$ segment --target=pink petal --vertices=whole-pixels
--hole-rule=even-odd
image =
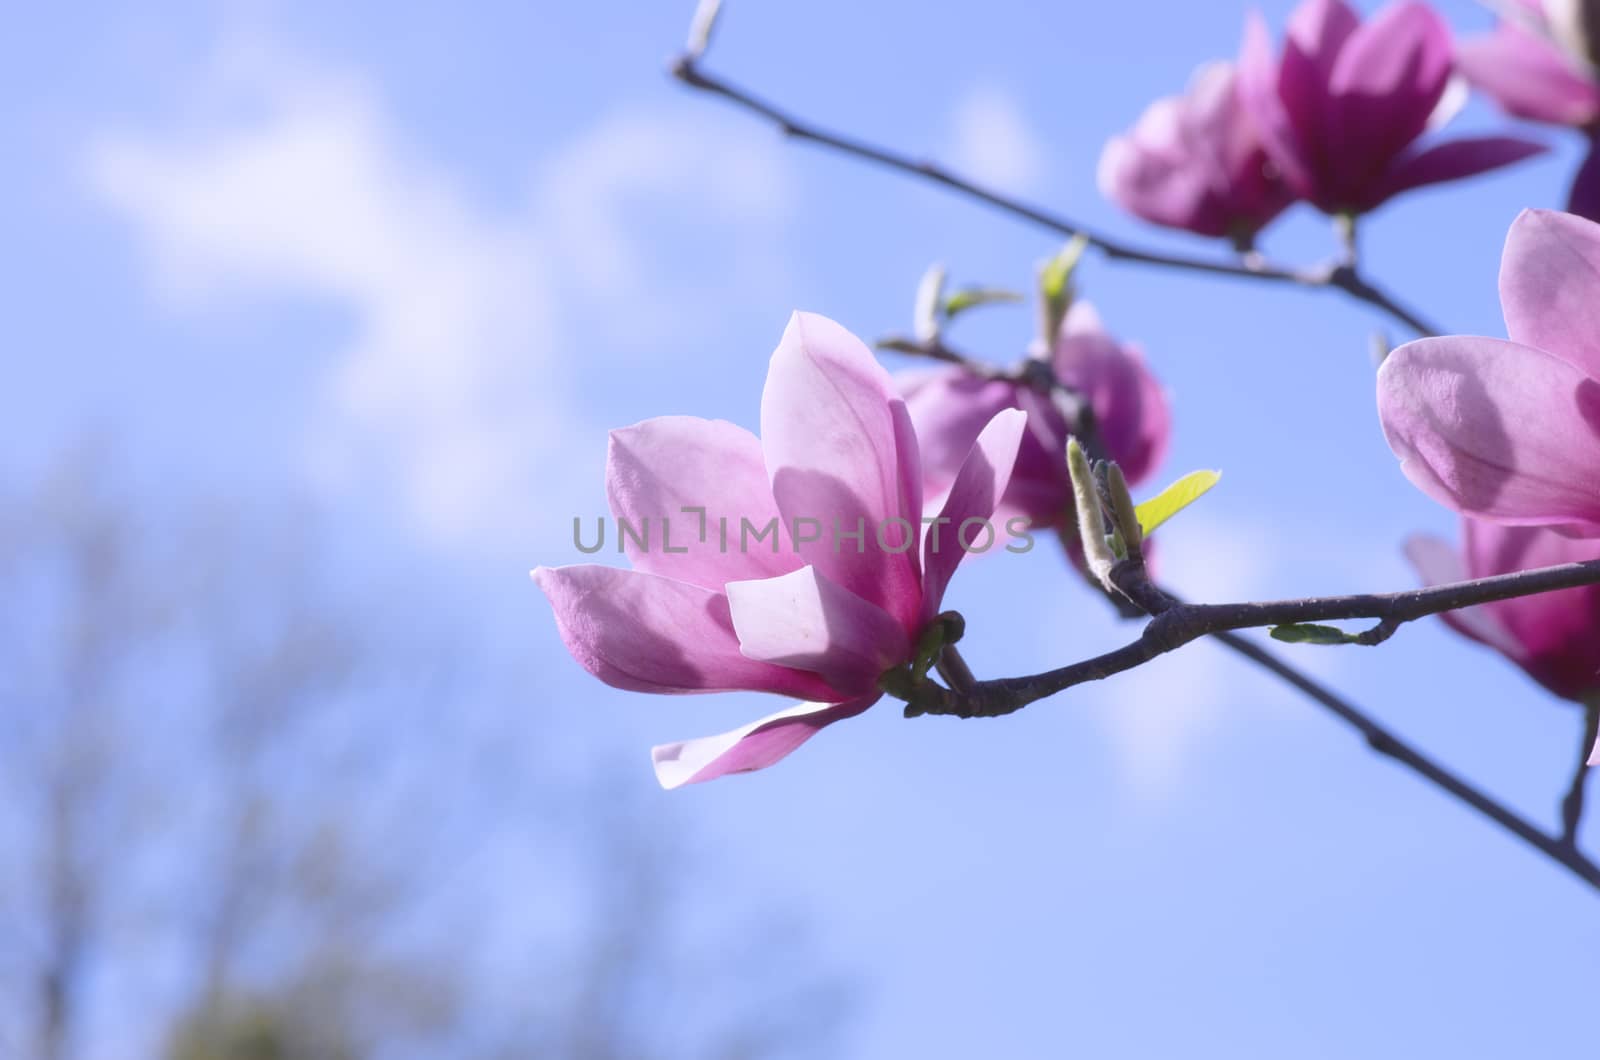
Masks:
[[[1565,360],[1594,379],[1600,379],[1600,224],[1568,214],[1530,209],[1515,219],[1507,239],[1500,276],[1500,294],[1509,334],[1514,341],[1540,348]]]
[[[1457,549],[1447,541],[1432,535],[1417,535],[1406,540],[1404,548],[1405,554],[1425,586],[1435,586],[1464,581],[1471,577]],[[1496,649],[1515,661],[1522,655],[1521,646],[1487,607],[1474,606],[1444,613],[1440,617],[1460,633]]]
[[[924,618],[930,618],[937,612],[948,582],[970,547],[974,552],[1002,547],[1007,539],[1004,527],[994,525],[992,518],[1008,486],[1028,419],[1020,409],[999,412],[980,434],[958,474],[936,524],[930,528],[925,549]],[[966,526],[967,520],[980,520],[982,525]]]
[[[1545,145],[1510,137],[1462,138],[1442,143],[1410,156],[1396,163],[1357,206],[1365,212],[1400,193],[1419,187],[1473,176],[1517,162],[1545,152]]]
[[[1600,766],[1600,739],[1597,739],[1595,746],[1591,753],[1590,757],[1587,764],[1590,766]]]
[[[762,769],[784,758],[826,725],[861,713],[872,705],[878,696],[835,705],[802,703],[727,733],[658,746],[651,750],[657,778],[663,788],[671,789],[732,774]]]
[[[1170,414],[1164,390],[1146,366],[1137,346],[1120,343],[1107,333],[1091,303],[1078,300],[1069,310],[1054,357],[1054,366],[1060,380],[1087,398],[1094,412],[1096,424],[1110,457],[1118,462],[1129,482],[1136,484],[1152,473],[1164,455],[1170,434]]]
[[[1319,83],[1330,80],[1340,55],[1361,24],[1359,14],[1343,0],[1306,0],[1291,15],[1286,28],[1287,43],[1302,55]]]
[[[1425,493],[1460,513],[1512,524],[1567,524],[1586,533],[1600,532],[1600,385],[1558,357],[1533,348],[1488,338],[1448,337],[1418,340],[1401,347],[1388,357],[1378,374],[1378,404],[1384,432],[1407,477]]]
[[[884,370],[861,341],[830,319],[796,312],[772,358],[762,402],[762,442],[778,507],[791,527],[798,520],[813,520],[805,535],[820,529],[820,541],[794,543],[802,560],[815,565],[833,581],[888,611],[909,628],[921,611],[919,559],[914,546],[895,554],[909,526],[912,543],[921,515],[920,464],[914,429]],[[890,549],[879,547],[876,530],[883,526]],[[835,535],[836,529],[845,535],[863,531],[860,539]]]
[[[1533,32],[1509,22],[1503,22],[1488,35],[1456,43],[1456,66],[1473,84],[1497,100],[1508,113],[1520,118],[1583,127],[1600,118],[1600,83],[1579,73],[1556,44]]]
[[[607,468],[607,490],[619,540],[636,569],[717,590],[729,581],[771,577],[797,569],[802,563],[787,545],[765,467],[760,441],[749,432],[730,423],[686,417],[663,417],[611,432]],[[755,539],[770,523],[774,529],[762,539]],[[638,533],[625,534],[623,522]]]
[[[1289,95],[1294,99],[1294,114],[1280,93],[1280,64],[1274,59],[1270,32],[1259,13],[1253,12],[1248,19],[1238,64],[1240,98],[1267,151],[1289,185],[1299,194],[1306,195],[1313,190],[1312,160],[1305,145],[1317,143],[1315,138],[1303,139],[1304,134],[1296,127],[1298,119],[1315,129],[1320,122],[1321,97],[1319,83],[1314,75],[1315,63],[1299,51],[1293,64],[1285,55],[1285,65],[1295,71]]]
[[[1404,2],[1388,7],[1351,34],[1328,80],[1329,102],[1326,125],[1329,166],[1338,195],[1356,207],[1366,187],[1380,176],[1387,164],[1422,134],[1445,88],[1451,72],[1451,43],[1448,28],[1439,16],[1422,3]]]
[[[1173,154],[1136,141],[1133,137],[1117,137],[1106,143],[1097,172],[1097,183],[1103,195],[1131,213],[1153,223],[1215,237],[1228,235],[1230,220],[1214,194],[1214,186],[1205,170],[1190,156]],[[1140,120],[1141,131],[1155,119],[1155,108],[1171,105],[1172,101],[1159,101]]]
[[[729,583],[727,590],[732,622],[745,658],[819,673],[830,686],[852,696],[875,691],[879,677],[886,671],[907,661],[912,654],[906,628],[882,609],[830,580],[813,566],[806,566],[789,574],[770,579]]]
[[[1495,602],[1488,606],[1517,647],[1506,653],[1540,683],[1562,697],[1576,699],[1600,687],[1600,587],[1588,586]],[[1464,539],[1468,569],[1474,578],[1567,563],[1600,559],[1600,539],[1570,537],[1544,527],[1495,525],[1476,520],[1465,520]]]
[[[977,437],[988,423],[1002,410],[1017,407],[1018,388],[1010,381],[985,379],[958,367],[937,369],[932,376],[903,374],[896,376],[917,434],[923,469],[925,502],[947,493]]]
[[[751,660],[741,653],[726,598],[719,592],[637,571],[590,565],[535,569],[531,574],[551,603],[562,639],[576,661],[604,683],[627,690],[667,694],[739,690],[765,691],[822,700],[836,698],[836,692],[813,674]]]

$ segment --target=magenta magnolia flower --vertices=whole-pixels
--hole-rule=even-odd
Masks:
[[[1269,154],[1291,189],[1326,213],[1365,213],[1405,190],[1481,173],[1538,153],[1542,146],[1504,137],[1453,140],[1422,150],[1415,147],[1445,93],[1453,65],[1449,29],[1434,11],[1414,0],[1393,4],[1365,23],[1343,0],[1306,0],[1291,17],[1281,57],[1273,59],[1269,30],[1258,13],[1250,19],[1239,63],[1240,93]]]
[[[1498,101],[1505,110],[1516,117],[1586,130],[1590,138],[1590,151],[1573,184],[1569,199],[1569,210],[1600,221],[1600,142],[1595,139],[1600,123],[1600,73],[1594,65],[1592,33],[1600,32],[1600,25],[1584,28],[1585,4],[1571,0],[1516,0],[1515,18],[1504,20],[1489,34],[1457,43],[1457,66],[1467,79]]]
[[[1444,619],[1459,632],[1498,650],[1557,696],[1579,701],[1600,691],[1600,586],[1588,586],[1491,603],[1444,614]],[[1572,538],[1543,527],[1498,525],[1465,518],[1462,553],[1438,537],[1418,536],[1407,542],[1407,554],[1425,583],[1432,585],[1578,561],[1600,559],[1600,539]]]
[[[910,661],[918,638],[935,618],[947,583],[964,553],[955,537],[966,520],[989,520],[1009,478],[1026,419],[1017,413],[999,413],[975,436],[940,515],[924,542],[919,450],[908,415],[884,371],[860,340],[825,317],[796,313],[772,358],[761,407],[761,439],[727,422],[667,416],[612,433],[608,457],[607,496],[634,570],[591,565],[536,569],[532,575],[551,603],[565,645],[580,664],[613,687],[655,693],[757,690],[805,701],[729,733],[654,748],[657,777],[668,788],[771,765],[830,723],[861,713],[879,699],[879,676]],[[975,544],[984,531],[975,525],[960,540]]]
[[[1552,525],[1574,535],[1600,536],[1600,225],[1568,214],[1528,210],[1516,219],[1507,238],[1500,277],[1501,302],[1511,340],[1457,336],[1422,339],[1402,346],[1387,359],[1378,374],[1378,405],[1386,437],[1411,481],[1430,496],[1462,514],[1510,525]]]
[[[924,481],[930,496],[942,495],[956,480],[966,455],[986,423],[1004,409],[1021,409],[1027,413],[1027,425],[1001,509],[1002,517],[1025,516],[1034,526],[1058,526],[1071,504],[1071,485],[1064,456],[1069,424],[1050,396],[1019,382],[981,378],[960,367],[900,375],[899,382],[922,446]],[[1170,417],[1165,396],[1136,346],[1121,344],[1106,332],[1093,306],[1081,301],[1071,305],[1050,361],[1058,379],[1089,401],[1099,435],[1131,484],[1151,474],[1164,454],[1170,432]]]
[[[1249,246],[1255,234],[1284,210],[1295,198],[1272,166],[1239,97],[1236,71],[1229,63],[1213,63],[1199,70],[1186,95],[1161,99],[1149,106],[1129,133],[1111,139],[1101,157],[1098,178],[1102,193],[1132,213],[1154,223],[1216,237],[1228,237],[1241,247]]]

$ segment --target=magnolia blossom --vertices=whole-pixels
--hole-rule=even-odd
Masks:
[[[1002,410],[1020,409],[1027,413],[1027,425],[1001,509],[1002,517],[1024,516],[1035,526],[1058,526],[1071,506],[1071,485],[1064,454],[1070,426],[1051,394],[1017,381],[983,378],[959,366],[900,375],[898,381],[921,443],[925,487],[930,496],[942,495],[957,478],[966,454],[985,425]],[[1081,395],[1091,408],[1098,434],[1130,483],[1146,479],[1164,455],[1171,429],[1166,396],[1136,346],[1123,344],[1107,333],[1092,305],[1079,300],[1067,312],[1049,362],[1058,380]]]
[[[1458,631],[1497,650],[1558,696],[1579,701],[1600,693],[1600,584],[1494,602],[1446,613],[1443,619]],[[1426,584],[1434,585],[1572,562],[1600,559],[1600,539],[1570,537],[1546,528],[1529,526],[1504,526],[1468,519],[1463,520],[1463,545],[1460,551],[1438,537],[1418,536],[1407,542],[1406,553]]]
[[[1423,339],[1399,347],[1378,372],[1378,406],[1386,438],[1410,480],[1428,495],[1462,514],[1508,525],[1550,525],[1574,535],[1600,536],[1600,225],[1562,212],[1526,211],[1514,222],[1506,243],[1500,277],[1500,295],[1510,340],[1457,336]]]
[[[1393,4],[1366,22],[1342,0],[1305,0],[1290,19],[1282,54],[1274,59],[1269,30],[1259,14],[1251,16],[1239,63],[1240,95],[1270,157],[1296,194],[1329,214],[1368,212],[1395,195],[1417,187],[1473,175],[1523,159],[1542,150],[1539,145],[1503,137],[1453,140],[1424,149],[1415,147],[1445,95],[1452,69],[1452,49],[1448,26],[1428,6],[1411,0]]]
[[[1457,43],[1457,67],[1468,80],[1498,101],[1507,112],[1518,117],[1585,130],[1590,138],[1590,151],[1573,184],[1569,199],[1570,211],[1600,220],[1600,114],[1600,71],[1596,67],[1596,35],[1600,33],[1600,4],[1585,0],[1517,0],[1510,18],[1504,20],[1489,34]]]
[[[1230,63],[1213,63],[1199,70],[1186,95],[1161,99],[1149,106],[1129,133],[1111,139],[1102,155],[1097,178],[1103,194],[1137,216],[1154,223],[1216,237],[1228,237],[1241,246],[1249,246],[1255,234],[1286,208],[1295,197],[1273,168],[1239,97],[1236,71]]]
[[[653,757],[659,781],[668,788],[771,765],[828,724],[863,712],[879,698],[878,678],[912,659],[917,640],[933,621],[966,542],[984,531],[962,524],[990,519],[1008,481],[1026,420],[1020,412],[1000,412],[974,436],[938,517],[924,536],[919,454],[910,420],[886,373],[860,340],[826,317],[796,313],[772,357],[761,407],[761,438],[729,423],[680,417],[657,418],[611,434],[607,471],[607,495],[633,570],[591,565],[536,569],[532,576],[549,599],[566,647],[589,672],[614,687],[661,694],[752,689],[797,698],[802,702],[729,733],[654,748]],[[752,540],[746,526],[772,533]],[[623,524],[642,530],[636,537],[621,532]]]

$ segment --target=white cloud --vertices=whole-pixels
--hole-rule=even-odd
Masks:
[[[786,207],[786,189],[771,153],[689,129],[680,118],[623,112],[604,119],[568,147],[533,162],[535,178],[524,201],[500,209],[477,203],[449,168],[415,151],[372,87],[347,72],[312,69],[288,52],[256,39],[224,53],[195,95],[209,110],[163,133],[121,130],[96,136],[85,159],[96,196],[129,219],[149,253],[158,292],[180,308],[285,294],[332,301],[352,314],[354,333],[327,368],[307,457],[311,470],[333,484],[383,482],[393,485],[425,530],[448,542],[519,529],[530,496],[568,495],[555,478],[574,473],[570,461],[553,459],[564,440],[600,430],[576,421],[564,364],[577,330],[575,311],[600,307],[618,335],[653,306],[691,312],[692,295],[659,278],[661,250],[641,243],[637,215],[678,200],[715,196],[723,237],[767,244]]]
[[[1029,190],[1042,175],[1044,152],[1016,102],[1004,92],[991,87],[979,87],[969,92],[957,105],[953,114],[949,156],[952,167],[961,174],[995,187],[1016,192]]]

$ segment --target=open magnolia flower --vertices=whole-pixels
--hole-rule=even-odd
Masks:
[[[1070,429],[1065,417],[1050,397],[1017,380],[981,378],[960,365],[901,374],[896,377],[921,442],[925,488],[935,497],[951,487],[980,431],[1002,409],[1021,409],[1027,413],[1027,427],[1001,508],[1002,517],[1023,516],[1035,527],[1061,526],[1072,504],[1072,488],[1064,454]],[[1095,309],[1087,302],[1075,301],[1065,316],[1049,363],[1057,379],[1087,400],[1110,459],[1118,461],[1129,484],[1138,484],[1154,470],[1167,449],[1171,425],[1166,396],[1136,346],[1120,342],[1106,331]]]
[[[1469,535],[1469,562],[1488,564],[1519,562],[1523,552],[1592,559],[1594,538],[1600,538],[1600,225],[1569,214],[1527,210],[1514,222],[1506,244],[1500,279],[1501,299],[1511,341],[1461,336],[1422,339],[1400,347],[1386,360],[1378,375],[1378,404],[1385,434],[1409,479],[1431,497],[1462,514],[1513,527],[1547,528],[1515,535],[1502,530],[1479,556]],[[1552,688],[1582,679],[1567,674],[1567,666],[1589,666],[1593,654],[1565,654],[1561,670],[1550,670],[1551,647],[1567,636],[1545,608],[1588,608],[1591,652],[1597,614],[1593,588],[1504,602],[1474,614],[1498,618],[1493,626],[1468,617],[1474,636],[1496,645]],[[1567,546],[1529,535],[1551,533],[1584,539]],[[1589,764],[1600,764],[1598,743]]]
[[[761,438],[726,422],[677,417],[655,419],[612,433],[607,466],[607,495],[633,570],[591,565],[536,569],[532,576],[549,599],[565,644],[578,662],[607,684],[639,692],[675,693],[753,690],[799,698],[801,703],[726,734],[657,747],[652,753],[658,778],[666,788],[764,767],[781,759],[827,724],[859,714],[880,698],[881,675],[912,662],[919,641],[936,621],[946,584],[982,527],[992,517],[1008,481],[1025,424],[1021,411],[1001,411],[976,435],[935,522],[924,525],[919,450],[909,417],[886,372],[860,340],[826,317],[796,313],[773,355],[761,404]]]
[[[1443,619],[1462,634],[1496,649],[1557,696],[1582,702],[1600,693],[1600,586],[1594,585],[1504,600],[1445,613]],[[1426,585],[1435,585],[1573,562],[1600,559],[1600,539],[1568,537],[1543,527],[1505,526],[1465,518],[1461,551],[1440,538],[1420,535],[1407,542],[1406,553]]]
[[[1463,336],[1428,338],[1406,344],[1392,353],[1378,373],[1378,406],[1385,434],[1409,479],[1431,497],[1462,514],[1504,524],[1553,526],[1575,535],[1600,536],[1600,225],[1569,214],[1527,210],[1514,221],[1504,250],[1499,290],[1510,340]]]
[[[1199,70],[1185,95],[1160,99],[1148,107],[1132,130],[1109,141],[1099,163],[1098,181],[1102,194],[1144,220],[1209,236],[1228,237],[1241,247],[1249,247],[1258,231],[1279,215],[1295,198],[1269,160],[1240,96],[1234,66],[1218,61]]]
[[[1457,43],[1457,68],[1475,86],[1494,98],[1507,112],[1517,117],[1584,130],[1590,137],[1590,152],[1575,177],[1569,196],[1569,210],[1600,221],[1600,139],[1596,139],[1600,116],[1600,70],[1596,66],[1600,32],[1600,4],[1587,0],[1510,0],[1508,14],[1491,33]]]
[[[1541,152],[1541,145],[1504,137],[1457,139],[1420,150],[1413,145],[1427,130],[1445,94],[1452,70],[1452,45],[1447,25],[1428,6],[1411,0],[1393,4],[1365,22],[1342,0],[1305,0],[1291,17],[1282,53],[1274,58],[1269,30],[1259,14],[1251,17],[1239,62],[1240,96],[1273,163],[1296,194],[1328,214],[1363,213],[1406,190],[1481,173]]]

